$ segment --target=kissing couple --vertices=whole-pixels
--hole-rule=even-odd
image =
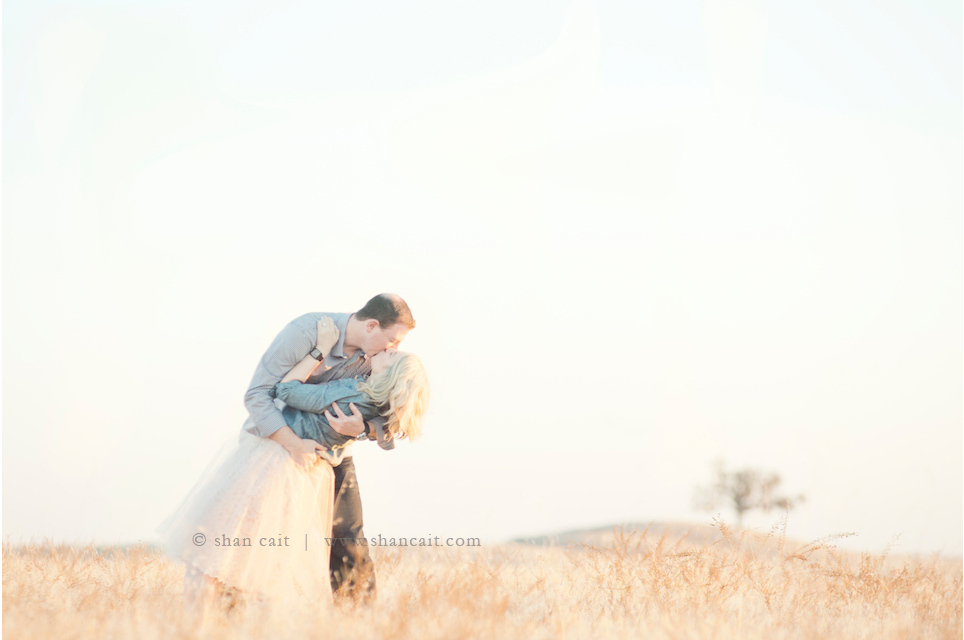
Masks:
[[[318,608],[332,601],[334,595],[369,599],[375,596],[375,571],[364,537],[361,500],[352,457],[354,440],[373,440],[384,450],[394,449],[396,439],[419,437],[429,398],[428,379],[419,357],[396,349],[415,323],[407,303],[395,294],[379,294],[354,313],[310,313],[294,319],[276,337],[258,363],[244,402],[249,414],[236,443],[222,449],[176,510],[157,529],[166,555],[185,564],[185,610],[197,615],[246,601]]]

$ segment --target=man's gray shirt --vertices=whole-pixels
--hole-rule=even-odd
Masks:
[[[370,361],[360,349],[351,356],[344,355],[344,343],[347,324],[351,314],[341,313],[308,313],[293,320],[278,334],[259,362],[244,398],[244,404],[250,414],[243,427],[247,432],[266,438],[287,425],[280,408],[270,394],[270,390],[299,362],[317,345],[317,322],[323,316],[331,317],[339,332],[339,339],[323,362],[307,380],[307,384],[316,384],[344,378],[351,378],[371,374]],[[394,445],[391,438],[387,438],[384,430],[385,418],[376,418],[370,421],[376,434],[379,445],[385,449],[392,449]],[[341,458],[351,456],[351,442],[343,447]]]

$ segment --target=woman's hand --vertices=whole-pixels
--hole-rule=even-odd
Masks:
[[[339,336],[339,331],[331,318],[327,316],[323,316],[317,323],[317,333],[316,346],[324,355],[328,355],[333,347],[337,343]]]
[[[312,373],[318,368],[337,342],[340,334],[332,319],[327,316],[322,316],[317,323],[316,347],[321,353],[321,359],[315,359],[310,352],[281,379],[282,384],[296,379],[305,383]]]

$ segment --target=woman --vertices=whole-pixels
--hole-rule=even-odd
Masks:
[[[347,412],[351,401],[367,420],[381,414],[387,419],[386,430],[392,437],[417,439],[428,400],[428,381],[420,361],[414,354],[387,350],[371,357],[371,375],[366,379],[342,379],[319,385],[302,384],[321,362],[307,355],[277,384],[274,394],[288,404],[283,413],[287,423],[298,436],[311,441],[320,459],[306,470],[298,465],[278,442],[242,431],[237,446],[215,460],[175,512],[158,527],[167,555],[185,563],[185,605],[195,613],[203,613],[226,593],[294,607],[332,601],[328,560],[333,502],[334,475],[328,460],[334,450],[352,439],[333,430],[323,414],[336,402]],[[320,330],[317,348],[326,355],[338,340],[338,329],[329,321],[325,332]]]

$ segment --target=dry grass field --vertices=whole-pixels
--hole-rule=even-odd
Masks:
[[[800,546],[776,534],[735,536],[724,527],[713,535],[682,536],[665,526],[658,532],[615,532],[596,542],[568,548],[511,544],[475,549],[398,550],[372,549],[379,575],[379,597],[371,606],[346,603],[297,615],[259,609],[254,603],[216,614],[197,627],[182,612],[182,569],[151,548],[101,549],[47,545],[3,546],[3,635],[6,640],[146,638],[415,638],[424,639],[493,638],[802,639],[806,638],[873,639],[923,638],[958,639],[962,637],[962,560],[844,553],[833,548],[831,539]]]

